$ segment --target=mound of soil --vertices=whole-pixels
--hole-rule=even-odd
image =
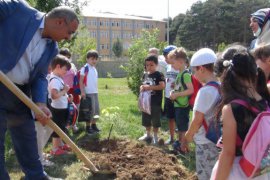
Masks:
[[[195,178],[189,178],[192,176],[184,167],[180,165],[175,155],[165,153],[162,149],[142,143],[138,142],[122,140],[110,140],[109,143],[105,140],[106,141],[98,141],[91,143],[80,144],[84,149],[88,151],[87,155],[91,160],[102,172],[104,170],[114,172],[117,176],[113,178],[120,179],[197,179]]]

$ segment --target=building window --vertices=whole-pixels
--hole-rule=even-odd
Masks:
[[[92,26],[96,26],[96,20],[92,20]]]
[[[101,44],[100,47],[100,49],[104,49],[105,48],[104,44]]]
[[[96,38],[96,31],[91,31],[90,33],[90,37],[95,38]]]

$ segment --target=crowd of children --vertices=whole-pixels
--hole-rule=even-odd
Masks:
[[[184,155],[189,151],[189,143],[194,141],[195,145],[196,165],[196,171],[199,180],[218,179],[247,179],[247,173],[251,169],[240,165],[239,161],[244,161],[242,145],[249,130],[258,113],[268,110],[269,99],[269,85],[270,63],[270,45],[263,45],[250,52],[244,46],[236,45],[229,47],[222,53],[216,55],[214,51],[208,48],[204,48],[197,51],[192,57],[190,63],[190,68],[188,68],[188,58],[184,48],[170,45],[163,49],[163,54],[167,64],[164,80],[162,73],[157,71],[157,61],[151,53],[145,60],[145,71],[140,91],[152,91],[151,99],[158,93],[162,95],[161,91],[164,89],[164,106],[165,114],[169,122],[169,138],[166,144],[172,144],[173,150]],[[156,102],[151,101],[151,110],[150,114],[142,112],[142,123],[146,128],[146,134],[138,139],[154,143],[155,145],[158,139],[158,127],[160,127],[160,115],[156,115],[161,106],[162,96],[158,96],[160,101]],[[250,173],[254,179],[270,179],[270,174],[264,169],[258,168],[256,172]],[[193,86],[193,78],[196,78],[203,86],[198,90],[194,104],[190,104],[189,98],[191,94],[195,93]],[[262,150],[265,158],[265,165],[268,161],[268,148]],[[178,139],[174,141],[175,123],[177,127]],[[156,78],[157,81],[153,81],[154,74],[162,79]],[[189,123],[190,109],[192,112],[192,119]],[[151,134],[151,126],[154,130],[154,139]],[[253,112],[256,107],[257,113]],[[250,105],[255,108],[249,108]],[[237,101],[244,102],[242,104]]]
[[[139,140],[157,145],[159,140],[158,133],[161,123],[163,93],[164,89],[164,110],[169,124],[169,138],[165,144],[171,144],[174,151],[183,155],[189,152],[189,143],[195,141],[196,166],[197,175],[199,180],[214,179],[245,179],[246,175],[242,172],[239,162],[243,154],[241,147],[252,124],[257,115],[244,105],[234,101],[239,99],[255,107],[260,112],[267,110],[270,99],[267,83],[270,72],[270,45],[258,46],[250,54],[246,48],[240,45],[231,46],[217,56],[212,49],[204,48],[199,50],[191,57],[190,66],[185,48],[170,45],[164,48],[163,55],[167,64],[164,78],[163,73],[158,71],[159,60],[157,53],[151,53],[144,59],[145,71],[142,77],[141,93],[150,92],[150,112],[142,112],[142,124],[147,131]],[[51,72],[48,76],[48,104],[52,113],[52,120],[67,134],[67,127],[71,125],[75,134],[77,129],[76,123],[69,125],[68,119],[70,111],[69,104],[75,101],[79,112],[78,122],[85,122],[86,133],[92,135],[100,131],[96,124],[99,117],[98,86],[97,88],[98,74],[95,67],[98,59],[98,52],[94,50],[88,51],[86,57],[87,62],[78,72],[71,60],[69,50],[63,49],[61,55],[57,55],[51,63]],[[50,166],[54,164],[48,160],[42,150],[52,135],[52,149],[50,154],[54,156],[65,154],[70,151],[70,147],[62,142],[58,135],[49,128],[36,122],[39,155],[43,165]],[[208,137],[212,123],[222,128],[222,134],[219,134],[219,142]],[[202,84],[196,95],[195,102],[191,106],[189,98],[195,92],[193,78]],[[80,95],[75,92],[72,81],[76,76],[79,80]],[[266,172],[255,179],[269,179],[270,175]],[[178,140],[174,138],[175,130],[178,134]],[[192,117],[190,122],[190,111],[192,111]]]
[[[48,106],[52,114],[52,119],[60,128],[63,132],[68,133],[68,127],[72,128],[73,133],[77,133],[78,129],[77,125],[77,120],[86,122],[86,133],[92,135],[97,133],[101,130],[97,127],[96,122],[99,117],[99,109],[97,81],[98,77],[96,68],[95,67],[99,56],[97,51],[93,50],[88,50],[86,57],[86,64],[78,72],[75,66],[71,61],[71,52],[66,48],[62,48],[57,56],[53,59],[49,68],[49,73],[47,77],[48,83]],[[48,158],[65,154],[72,149],[61,140],[57,134],[48,126],[44,126],[37,121],[35,123],[35,127],[37,134],[38,152],[43,166],[52,166],[55,164]],[[49,154],[44,153],[43,149],[49,140],[52,136],[52,148]],[[80,79],[80,90],[81,94],[75,91],[74,82],[76,78]],[[79,111],[81,112],[79,117]]]

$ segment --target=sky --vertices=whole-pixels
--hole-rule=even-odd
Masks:
[[[167,18],[168,16],[168,1],[169,3],[169,17],[173,18],[179,14],[180,13],[186,13],[186,11],[190,8],[192,4],[198,1],[199,0],[88,0],[88,6],[83,8],[83,12],[87,11],[100,12],[112,12],[118,14],[140,15],[141,16],[150,16],[154,18],[155,19],[160,19]]]

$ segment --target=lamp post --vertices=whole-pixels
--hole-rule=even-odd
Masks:
[[[169,46],[169,0],[168,0],[167,9],[167,42]]]

